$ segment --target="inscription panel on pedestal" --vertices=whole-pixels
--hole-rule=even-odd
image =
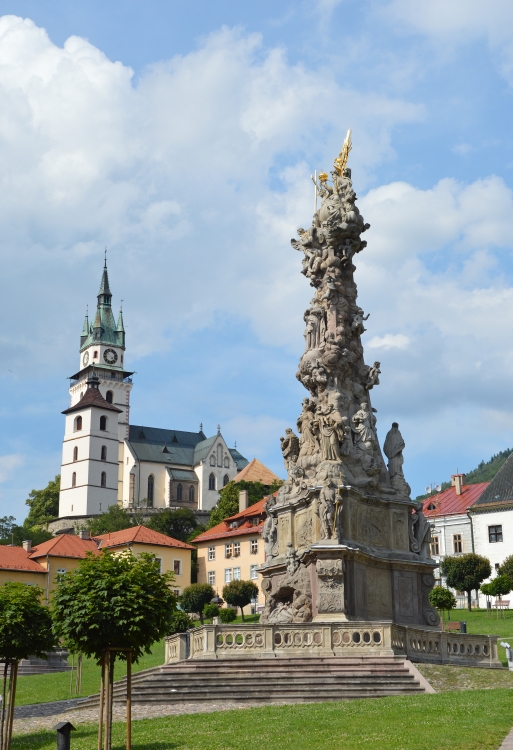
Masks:
[[[394,578],[394,592],[396,616],[399,622],[415,622],[418,616],[418,607],[416,585],[416,574],[410,571],[395,571]]]
[[[285,555],[287,548],[287,543],[291,540],[290,515],[288,514],[286,515],[280,515],[278,521],[279,555]]]
[[[393,511],[392,516],[392,524],[393,546],[394,549],[409,551],[408,522],[406,511]]]
[[[313,524],[310,509],[306,509],[296,513],[294,520],[295,532],[295,545],[297,549],[308,547],[313,541]]]
[[[392,601],[391,580],[390,571],[385,569],[375,568],[369,568],[367,571],[367,613],[369,617],[392,618]]]
[[[358,540],[364,543],[378,548],[387,546],[387,521],[385,509],[360,504],[358,507]]]
[[[355,605],[355,615],[361,617],[367,617],[367,597],[366,574],[366,570],[364,566],[356,563],[354,567]]]

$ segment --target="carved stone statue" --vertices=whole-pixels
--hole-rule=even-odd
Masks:
[[[269,560],[277,554],[276,544],[277,540],[277,528],[278,524],[277,519],[272,509],[266,506],[266,511],[267,515],[261,535],[264,542],[264,545],[266,560]]]
[[[320,530],[322,539],[332,539],[335,516],[335,509],[336,489],[331,479],[327,479],[319,494],[318,509],[318,513],[320,521]]]
[[[294,574],[297,569],[299,565],[299,561],[297,559],[296,553],[290,541],[287,543],[286,558],[286,564],[287,572],[290,576]]]
[[[291,428],[287,428],[285,437],[280,438],[282,454],[284,459],[285,467],[288,471],[296,464],[299,454],[300,447],[298,438]]]
[[[422,503],[418,503],[411,515],[410,530],[410,547],[412,551],[416,553],[422,558],[430,558],[431,530],[431,526],[422,512]]]
[[[302,405],[303,409],[301,414],[298,418],[297,423],[298,430],[300,434],[300,455],[311,455],[315,453],[319,450],[319,444],[318,437],[314,428],[315,415],[314,417],[315,405],[310,399],[305,398]]]
[[[325,460],[340,461],[340,443],[343,439],[344,435],[341,425],[337,425],[333,418],[332,407],[330,406],[320,410],[318,417],[318,428],[320,435],[320,440],[322,456]]]
[[[371,390],[374,386],[379,384],[380,362],[375,361],[372,367],[370,368],[365,386],[365,390]]]
[[[391,484],[400,494],[409,497],[411,490],[404,477],[403,470],[403,466],[404,460],[402,451],[404,450],[405,444],[399,429],[398,423],[394,422],[391,429],[387,434],[383,448],[383,450],[388,459],[388,468]]]
[[[353,416],[352,420],[353,426],[353,430],[355,434],[355,446],[361,451],[365,453],[372,452],[376,441],[375,434],[372,423],[372,412],[368,411],[368,406],[366,402],[360,402],[360,408]]]

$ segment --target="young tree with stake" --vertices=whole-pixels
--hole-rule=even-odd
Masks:
[[[491,567],[489,559],[471,552],[467,554],[454,556],[447,556],[441,563],[440,568],[442,575],[446,577],[448,586],[457,590],[467,592],[468,611],[471,611],[471,592],[480,588],[481,583],[491,575]]]
[[[228,604],[234,607],[240,607],[242,620],[244,623],[244,615],[243,608],[252,602],[252,600],[258,596],[258,587],[251,581],[234,580],[224,586],[223,591],[223,597]]]

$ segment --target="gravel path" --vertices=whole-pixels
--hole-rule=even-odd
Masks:
[[[74,699],[20,706],[15,706],[14,713],[15,719],[50,716],[55,715],[60,712],[74,708],[87,699],[80,698]]]
[[[98,709],[80,709],[76,706],[66,710],[65,704],[77,703],[77,701],[62,701],[56,703],[22,707],[19,709],[32,709],[32,714],[28,710],[24,716],[16,715],[13,727],[14,734],[24,734],[45,729],[53,729],[56,723],[63,720],[69,721],[74,725],[98,723]],[[223,702],[204,702],[200,703],[154,704],[147,705],[135,703],[132,707],[132,720],[184,714],[212,712],[223,710],[230,710],[254,707],[259,705],[266,706],[268,702],[235,703]],[[113,714],[114,721],[124,721],[126,716],[124,706],[114,705]],[[54,713],[37,712],[35,711],[43,706],[54,706]],[[62,705],[61,711],[57,709]]]

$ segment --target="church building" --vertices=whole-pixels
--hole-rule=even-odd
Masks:
[[[187,507],[198,511],[210,511],[218,501],[218,492],[249,463],[235,448],[228,448],[219,428],[216,435],[206,438],[201,425],[198,432],[130,425],[130,398],[133,372],[126,369],[125,354],[125,334],[122,310],[116,323],[112,310],[112,297],[105,261],[98,298],[96,313],[92,324],[86,316],[80,340],[79,369],[70,379],[70,406],[65,411],[65,432],[63,445],[59,507],[59,518],[73,520],[100,514],[116,502],[126,508],[154,509]]]

